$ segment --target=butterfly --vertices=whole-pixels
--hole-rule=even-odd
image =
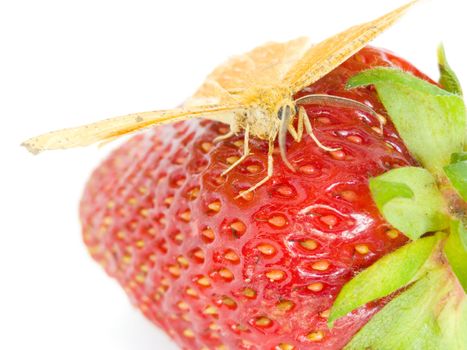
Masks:
[[[415,0],[375,20],[354,26],[315,45],[311,45],[306,37],[280,43],[268,43],[240,56],[234,57],[214,70],[191,98],[187,100],[181,108],[137,113],[108,119],[87,125],[50,132],[27,140],[22,145],[35,154],[45,150],[72,148],[112,140],[120,136],[158,125],[196,118],[203,118],[217,121],[230,125],[230,131],[214,141],[228,138],[240,132],[244,131],[244,144],[243,155],[222,174],[225,175],[241,163],[249,154],[249,137],[255,137],[269,142],[267,174],[264,178],[241,195],[251,192],[269,180],[273,174],[273,154],[275,142],[277,139],[281,158],[292,171],[296,171],[287,159],[285,142],[287,134],[291,135],[296,142],[300,142],[305,131],[322,148],[327,151],[335,150],[324,145],[314,136],[311,123],[302,104],[311,103],[356,108],[379,117],[371,108],[357,101],[330,95],[309,95],[294,99],[296,93],[315,82],[338,66],[398,20],[403,14],[419,0]]]

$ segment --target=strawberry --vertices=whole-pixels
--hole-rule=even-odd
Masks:
[[[383,122],[362,110],[326,105],[309,104],[304,106],[310,118],[316,138],[324,145],[339,149],[328,153],[307,135],[300,143],[287,139],[287,157],[297,172],[292,172],[275,153],[273,178],[264,185],[243,197],[237,196],[265,177],[267,162],[267,142],[256,139],[251,140],[251,156],[225,176],[220,174],[241,156],[243,134],[214,144],[214,138],[229,131],[223,123],[194,120],[165,126],[137,135],[117,149],[94,172],[85,190],[81,205],[81,214],[84,241],[92,257],[101,264],[109,275],[117,279],[134,303],[146,317],[163,329],[184,349],[279,349],[341,349],[394,295],[367,304],[339,319],[331,330],[327,325],[330,309],[343,286],[362,270],[405,244],[408,239],[383,218],[370,194],[369,179],[396,168],[419,165],[407,150],[372,86],[348,90],[344,87],[350,77],[372,67],[393,67],[401,69],[434,84],[430,79],[405,61],[386,51],[369,47],[362,50],[316,83],[302,90],[296,97],[311,94],[326,94],[346,97],[364,103],[386,118]]]

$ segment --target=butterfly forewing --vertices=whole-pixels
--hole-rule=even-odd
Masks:
[[[329,38],[310,48],[295,64],[286,75],[284,79],[284,84],[290,87],[294,93],[315,82],[322,77],[338,66],[355,53],[361,49],[377,36],[392,25],[412,6],[419,1],[417,0],[409,3],[373,21],[352,27],[343,32]]]
[[[215,104],[216,105],[228,105],[240,103],[242,101],[235,95],[230,93],[226,90],[216,81],[208,78],[192,97],[185,101],[184,106],[188,108],[191,107],[198,106]]]
[[[22,143],[26,148],[33,153],[38,153],[45,150],[60,149],[65,149],[74,147],[85,146],[98,142],[112,140],[120,136],[153,126],[195,118],[205,118],[212,119],[223,122],[227,124],[232,124],[236,114],[242,111],[238,105],[224,105],[218,106],[209,105],[190,108],[184,108],[162,111],[156,111],[139,113],[107,119],[94,123],[82,126],[55,131],[32,138]]]
[[[237,101],[241,102],[241,93],[248,89],[259,87],[269,87],[273,88],[282,83],[285,75],[310,46],[307,38],[302,37],[287,42],[279,43],[268,43],[258,47],[247,53],[232,58],[225,63],[216,68],[207,78],[205,82],[194,95],[192,99],[213,98],[213,93],[218,95],[219,101],[225,101],[226,97],[225,92],[229,93]],[[213,85],[217,85],[216,91],[213,91]]]

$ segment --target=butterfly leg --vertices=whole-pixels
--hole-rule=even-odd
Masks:
[[[247,124],[245,128],[244,137],[244,147],[242,156],[221,174],[221,176],[225,176],[227,174],[236,167],[242,162],[250,155],[249,144],[249,125]]]
[[[332,148],[325,146],[319,141],[315,135],[314,135],[312,126],[308,115],[303,107],[299,107],[299,115],[302,114],[303,119],[305,128],[307,132],[307,133],[320,148],[326,151],[331,152],[339,150],[341,148]]]
[[[217,137],[213,140],[214,143],[218,143],[219,142],[227,139],[235,135],[235,133],[234,132],[230,130],[229,132],[223,135],[221,135]]]
[[[288,127],[288,130],[291,135],[294,139],[295,142],[300,143],[302,139],[303,135],[304,122],[303,113],[298,113],[297,130],[290,124]]]
[[[242,191],[236,198],[240,198],[251,192],[255,190],[271,179],[273,174],[273,165],[274,165],[273,161],[274,144],[274,140],[270,140],[269,143],[268,156],[267,173],[266,177],[247,190],[246,191]]]

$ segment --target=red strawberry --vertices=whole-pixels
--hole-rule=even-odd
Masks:
[[[192,121],[161,127],[133,138],[118,149],[94,172],[85,191],[81,206],[84,240],[92,256],[123,286],[133,302],[149,319],[162,328],[184,349],[341,349],[352,337],[383,305],[384,301],[374,302],[337,321],[332,331],[326,325],[329,309],[342,286],[365,267],[404,244],[407,239],[391,227],[380,215],[370,195],[368,179],[392,168],[415,164],[391,123],[387,120],[382,135],[379,120],[359,110],[315,105],[305,105],[317,138],[326,146],[341,148],[333,152],[324,151],[307,135],[301,143],[288,141],[288,158],[298,171],[294,173],[275,155],[274,177],[246,198],[235,199],[241,191],[249,188],[265,176],[267,147],[265,142],[252,140],[250,157],[225,177],[219,175],[241,155],[243,135],[213,145],[212,140],[229,129],[222,124],[209,121]],[[383,115],[387,116],[373,88],[344,89],[348,78],[365,69],[378,66],[398,67],[432,82],[408,63],[382,49],[366,48],[316,83],[300,92],[299,96],[314,93],[344,96],[367,104]]]

